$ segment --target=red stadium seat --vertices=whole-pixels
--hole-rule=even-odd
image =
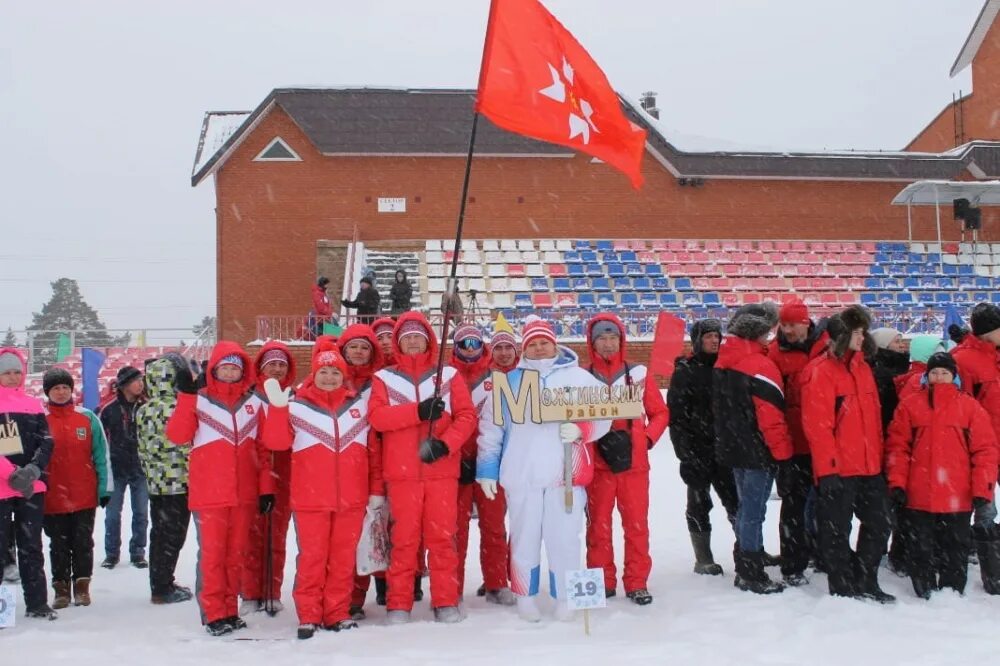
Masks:
[[[554,277],[564,277],[568,275],[567,268],[565,264],[548,264],[548,275]]]
[[[525,268],[523,264],[507,264],[507,275],[511,277],[523,277],[526,275]]]
[[[532,305],[537,308],[551,308],[553,304],[552,293],[534,293],[532,296]]]
[[[710,252],[718,252],[722,249],[719,241],[715,240],[706,240],[704,244],[704,250]]]
[[[669,249],[669,243],[665,240],[653,240],[650,248],[654,251],[664,251]]]
[[[742,295],[742,300],[744,305],[753,304],[757,304],[762,302],[762,298],[760,293],[754,292],[748,292]]]
[[[746,240],[740,240],[737,245],[738,249],[745,252],[748,252],[754,249],[753,242]]]
[[[722,304],[727,307],[739,307],[742,303],[741,294],[729,291],[730,292],[723,292],[721,296]]]
[[[573,308],[578,305],[577,294],[575,293],[558,293],[555,302],[556,307],[565,308]]]
[[[791,241],[791,250],[794,252],[798,252],[803,253],[808,251],[807,244],[805,241]]]
[[[758,241],[758,250],[765,253],[774,251],[774,243],[771,241]]]

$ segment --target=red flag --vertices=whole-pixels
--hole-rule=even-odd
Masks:
[[[548,142],[564,145],[596,157],[626,174],[636,189],[642,184],[641,163],[647,133],[633,125],[622,112],[618,96],[597,64],[567,29],[536,0],[492,0],[478,90],[476,109],[497,125],[512,132]]]
[[[684,346],[685,322],[678,317],[661,311],[658,315],[650,359],[649,370],[653,375],[668,376],[672,374],[675,360],[681,353]]]

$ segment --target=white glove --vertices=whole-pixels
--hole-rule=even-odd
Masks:
[[[280,384],[275,378],[269,378],[264,383],[264,390],[269,402],[271,406],[280,408],[287,407],[289,401],[289,397],[291,389],[281,389]]]
[[[577,424],[571,422],[567,422],[560,424],[559,433],[560,439],[563,444],[573,443],[580,439],[583,433]]]
[[[385,504],[386,501],[384,496],[374,495],[369,495],[368,508],[375,510],[382,508]]]
[[[493,500],[496,498],[498,486],[497,481],[490,479],[476,479],[476,481],[480,486],[484,494],[488,500]]]

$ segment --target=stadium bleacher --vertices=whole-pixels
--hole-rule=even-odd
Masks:
[[[111,348],[98,349],[107,357],[98,377],[99,388],[103,392],[110,380],[115,379],[119,370],[128,365],[142,369],[146,361],[155,358],[172,351],[180,351],[179,347],[153,346],[155,347]],[[74,400],[79,400],[82,388],[82,361],[80,349],[74,349],[71,354],[52,366],[64,368],[70,372],[75,381],[74,394]],[[27,376],[25,382],[25,389],[28,394],[43,399],[42,380],[43,373],[32,373]]]

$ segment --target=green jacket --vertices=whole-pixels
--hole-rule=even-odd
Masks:
[[[188,493],[188,463],[189,447],[175,445],[168,440],[165,433],[167,421],[173,412],[177,402],[174,384],[178,368],[174,361],[168,358],[161,358],[149,365],[145,377],[148,400],[138,408],[136,417],[138,436],[138,452],[141,465],[147,480],[149,495],[179,495]]]

